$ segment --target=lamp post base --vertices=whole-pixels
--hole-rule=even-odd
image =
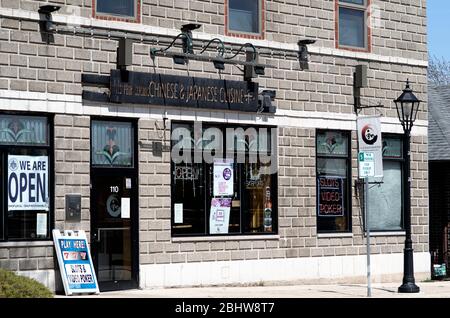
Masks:
[[[417,293],[421,290],[420,289],[416,284],[412,282],[407,282],[409,283],[404,283],[398,288],[398,292],[401,293]]]

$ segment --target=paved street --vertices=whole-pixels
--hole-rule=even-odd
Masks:
[[[367,286],[363,284],[335,284],[333,285],[303,285],[281,286],[262,286],[240,287],[208,287],[186,288],[151,289],[141,290],[133,290],[114,292],[105,292],[98,295],[90,295],[74,296],[72,297],[95,298],[225,298],[333,298],[363,298],[367,297]],[[401,294],[397,293],[398,283],[389,283],[373,284],[372,297],[377,298],[450,298],[450,281],[436,281],[432,282],[417,282],[421,290],[419,294]],[[55,297],[66,297],[59,295]]]

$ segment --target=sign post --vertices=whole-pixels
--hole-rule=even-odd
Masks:
[[[358,154],[359,178],[364,179],[364,221],[366,229],[367,259],[367,279],[368,283],[367,292],[367,296],[371,298],[371,283],[370,242],[369,209],[369,177],[383,177],[382,152],[381,131],[380,116],[371,116],[369,117],[358,117],[357,122],[358,144],[359,151]]]
[[[58,230],[54,228],[53,233],[53,238],[56,251],[62,279],[66,295],[71,295],[75,293],[91,293],[100,294],[95,272],[91,257],[86,235],[84,231],[64,231],[63,234]]]

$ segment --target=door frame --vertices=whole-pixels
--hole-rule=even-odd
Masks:
[[[99,282],[99,287],[101,287],[101,291],[110,291],[128,289],[134,289],[139,287],[139,196],[139,179],[138,134],[138,120],[131,118],[99,117],[91,117],[90,126],[90,205],[91,209],[95,205],[93,183],[93,179],[99,177],[107,177],[113,175],[117,177],[130,177],[136,179],[135,189],[131,189],[132,196],[135,196],[136,200],[130,199],[131,236],[132,270],[132,279],[129,281],[122,281],[118,284],[111,282]],[[92,121],[100,121],[123,122],[131,123],[133,128],[133,143],[134,147],[133,154],[133,167],[92,167]],[[93,255],[97,249],[96,243],[94,235],[96,228],[96,222],[92,217],[90,218],[91,240],[91,253],[93,258],[94,268],[98,274],[98,257]],[[134,215],[132,211],[135,211]]]

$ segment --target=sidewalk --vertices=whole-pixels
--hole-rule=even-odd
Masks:
[[[150,289],[142,290],[133,290],[109,292],[104,292],[99,295],[68,296],[69,297],[92,298],[367,298],[367,285],[361,284],[335,284],[333,285],[305,285],[283,286],[262,286],[240,287],[207,287],[185,288]],[[372,298],[450,298],[450,281],[434,281],[432,282],[416,282],[420,289],[420,293],[414,294],[399,294],[397,290],[400,283],[390,283],[372,284]],[[56,298],[64,298],[65,296],[57,295]]]

